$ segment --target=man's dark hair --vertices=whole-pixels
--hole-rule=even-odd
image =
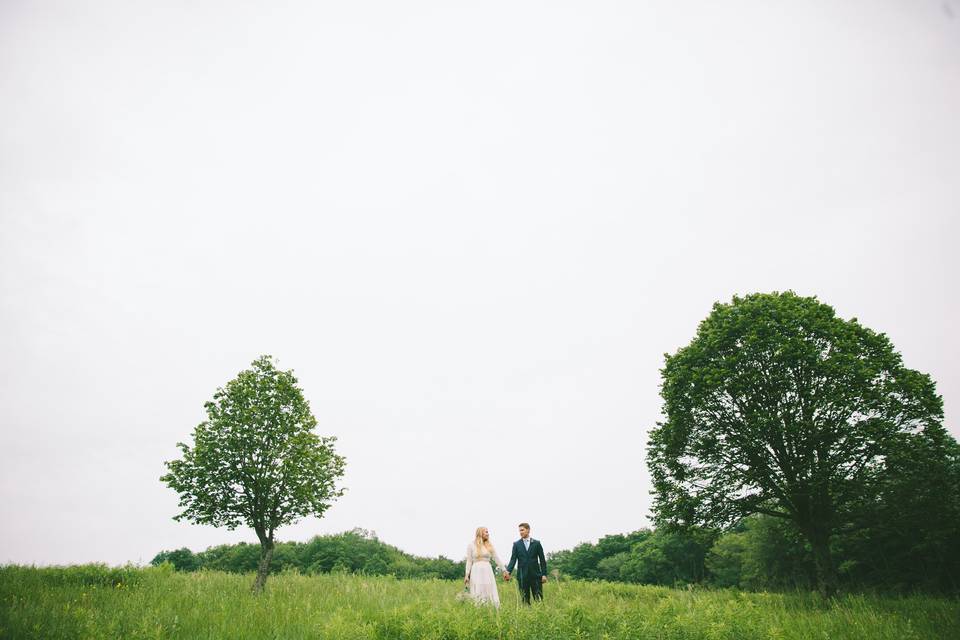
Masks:
[[[523,522],[518,525],[520,528],[524,528],[528,530],[529,531],[530,530],[530,526],[528,523],[524,522]]]

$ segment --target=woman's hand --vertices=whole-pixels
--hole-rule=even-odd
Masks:
[[[469,585],[469,576],[466,576],[464,579],[464,583],[465,585]]]

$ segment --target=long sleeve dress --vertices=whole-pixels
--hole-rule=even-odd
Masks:
[[[489,551],[483,547],[478,555],[475,543],[471,543],[468,547],[465,561],[466,573],[465,577],[469,578],[469,591],[472,598],[478,603],[488,602],[499,608],[500,602],[497,587],[496,578],[491,567],[490,560],[493,559],[501,573],[504,571],[504,566],[495,550]]]

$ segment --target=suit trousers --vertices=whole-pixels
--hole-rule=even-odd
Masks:
[[[531,596],[536,600],[543,601],[542,584],[541,577],[534,572],[533,575],[525,576],[520,580],[518,580],[518,585],[524,604],[531,605]]]

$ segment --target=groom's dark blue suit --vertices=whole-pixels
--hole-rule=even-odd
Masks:
[[[535,599],[542,600],[542,583],[541,579],[547,575],[547,566],[542,546],[538,540],[529,538],[529,549],[522,539],[517,541],[513,544],[511,558],[506,568],[507,572],[512,574],[515,564],[519,563],[517,579],[524,603],[530,604],[531,592]]]

